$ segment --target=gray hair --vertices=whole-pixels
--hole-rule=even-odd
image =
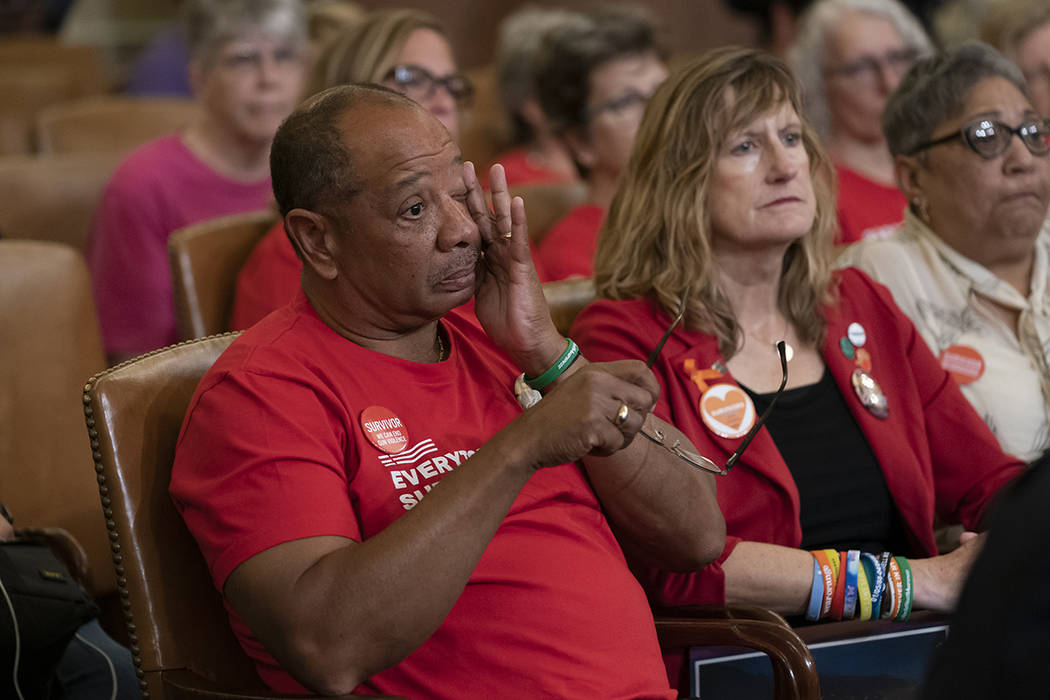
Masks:
[[[958,116],[963,109],[974,86],[984,78],[1003,77],[1027,95],[1026,83],[1019,69],[989,45],[976,41],[968,41],[953,49],[919,61],[910,69],[889,99],[883,113],[882,128],[892,155],[912,154],[920,144],[929,140],[935,130],[946,121]]]
[[[514,143],[524,143],[532,138],[531,127],[518,115],[518,111],[527,99],[536,95],[536,68],[541,62],[539,55],[546,33],[555,28],[572,25],[584,25],[589,21],[582,13],[562,8],[544,7],[528,4],[509,15],[500,23],[495,61],[498,87],[502,105],[512,125]]]
[[[254,32],[283,37],[302,47],[306,46],[308,24],[305,10],[300,0],[189,0],[184,9],[184,19],[187,42],[191,59],[207,65],[213,60],[218,49],[226,43]]]
[[[805,116],[823,140],[827,142],[831,135],[831,117],[826,98],[825,83],[827,45],[830,35],[846,13],[857,11],[887,20],[896,28],[905,46],[924,56],[931,52],[932,45],[928,36],[916,18],[897,0],[818,0],[804,12],[800,19],[797,37],[787,56],[787,61],[804,90]]]

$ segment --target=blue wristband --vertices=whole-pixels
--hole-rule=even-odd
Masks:
[[[813,578],[810,598],[806,614],[806,619],[810,621],[818,621],[820,618],[824,594],[824,579],[819,562],[815,556],[813,558]]]
[[[865,552],[861,552],[861,562],[864,567],[870,589],[871,603],[871,614],[868,619],[871,620],[878,619],[880,614],[881,600],[885,585],[885,579],[880,561],[872,554]]]
[[[842,619],[847,620],[852,619],[856,611],[857,603],[857,588],[860,554],[858,550],[849,550],[847,553],[847,559],[845,563],[845,571],[846,577]]]

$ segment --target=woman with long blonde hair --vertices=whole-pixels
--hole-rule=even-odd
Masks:
[[[657,90],[647,107],[628,166],[599,239],[596,261],[598,300],[579,315],[572,335],[591,361],[649,357],[663,392],[654,413],[679,428],[697,447],[699,455],[666,444],[682,458],[682,467],[718,471],[718,499],[727,523],[727,546],[718,561],[693,574],[650,573],[645,577],[651,596],[661,604],[752,603],[812,619],[907,617],[911,606],[949,611],[977,548],[971,541],[949,555],[937,556],[932,524],[935,514],[977,530],[992,496],[1023,467],[1004,453],[885,290],[854,269],[832,273],[829,264],[835,213],[832,169],[813,131],[802,117],[799,87],[781,60],[754,50],[731,48],[716,50],[684,67]]]

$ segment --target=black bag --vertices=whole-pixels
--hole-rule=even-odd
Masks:
[[[99,609],[46,544],[17,540],[9,542],[0,542],[0,659],[0,698],[17,698],[12,670],[17,662],[19,693],[27,700],[49,697],[55,667],[78,628],[99,615]]]

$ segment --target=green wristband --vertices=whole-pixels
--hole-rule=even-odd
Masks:
[[[899,610],[895,618],[896,621],[906,621],[910,615],[913,599],[913,576],[911,568],[907,558],[903,557],[894,557],[901,571],[902,585],[902,598]]]
[[[546,387],[556,380],[575,361],[579,354],[579,349],[576,343],[570,338],[564,338],[567,342],[567,348],[551,367],[537,377],[533,378],[525,377],[525,383],[530,387],[538,391]]]

